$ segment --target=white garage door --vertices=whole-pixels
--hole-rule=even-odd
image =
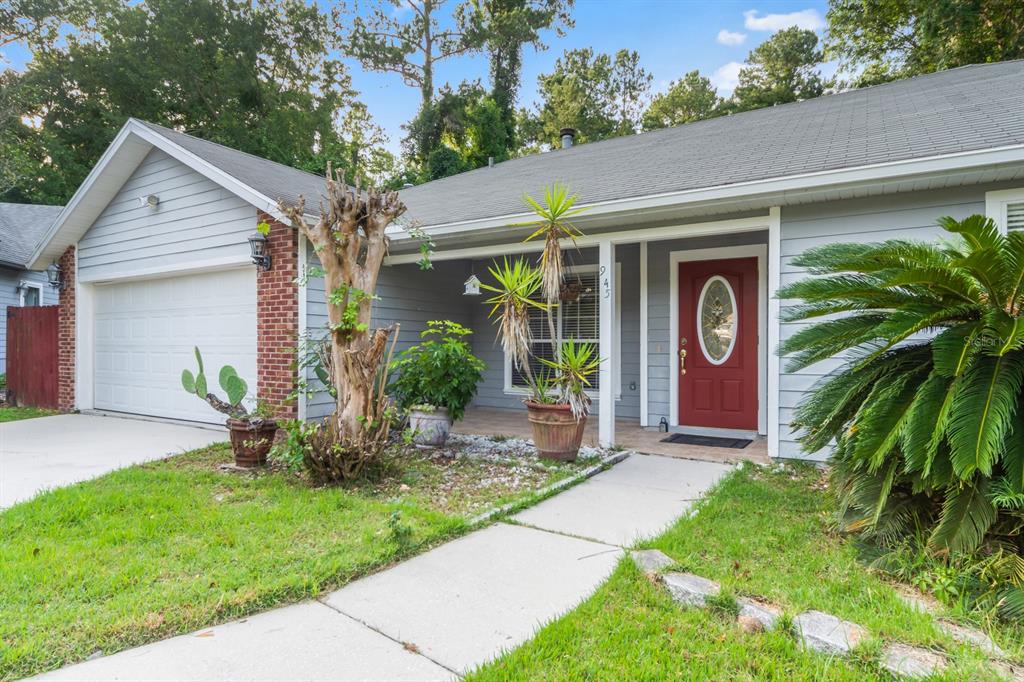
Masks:
[[[231,364],[246,381],[252,394],[256,387],[256,277],[255,268],[236,269],[97,286],[95,300],[95,357],[94,404],[97,409],[204,422],[223,422],[225,417],[182,388],[180,378],[183,369],[197,370],[192,348],[197,345],[202,352],[210,389],[220,393],[216,376],[224,364]]]

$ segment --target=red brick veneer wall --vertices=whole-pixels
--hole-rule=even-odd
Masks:
[[[276,221],[267,213],[257,212],[257,222],[265,222],[271,225],[267,247],[272,259],[271,271],[258,270],[257,279],[257,396],[278,408],[278,418],[298,418],[297,401],[285,401],[297,387],[296,353],[299,324],[299,287],[295,280],[298,275],[298,231]]]
[[[71,411],[75,409],[76,352],[76,298],[75,294],[76,274],[76,252],[74,246],[69,246],[58,261],[65,286],[59,293],[58,328],[58,408],[62,411]]]

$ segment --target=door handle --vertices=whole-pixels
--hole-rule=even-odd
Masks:
[[[681,348],[679,352],[680,368],[680,375],[686,375],[685,362],[687,352],[685,349]]]

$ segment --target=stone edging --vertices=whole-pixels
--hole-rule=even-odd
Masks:
[[[624,451],[610,454],[602,459],[596,464],[578,473],[549,485],[535,492],[533,497],[525,505],[522,501],[509,503],[486,511],[468,520],[468,524],[472,527],[478,526],[537,503],[565,489],[594,476],[623,461],[632,455],[633,451]]]
[[[868,630],[859,625],[820,611],[809,610],[792,617],[793,633],[804,648],[829,655],[845,656],[871,636]],[[720,585],[716,582],[691,573],[663,572],[676,562],[657,549],[630,551],[631,560],[646,574],[666,587],[676,602],[688,607],[705,607],[721,593]],[[946,653],[898,642],[890,642],[882,649],[878,663],[885,670],[900,679],[921,679],[948,670],[949,660]],[[990,666],[1014,680],[1023,679],[1018,667],[1005,661],[1007,655],[984,632],[938,619],[937,626],[958,642],[976,647],[988,656]],[[782,614],[781,609],[752,598],[736,597],[738,609],[737,622],[744,631],[755,632],[774,628]]]

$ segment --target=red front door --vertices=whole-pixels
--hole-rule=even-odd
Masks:
[[[758,334],[758,282],[757,257],[684,262],[679,263],[679,337],[676,351],[679,355],[679,425],[756,430],[758,425],[758,377],[757,356]]]

